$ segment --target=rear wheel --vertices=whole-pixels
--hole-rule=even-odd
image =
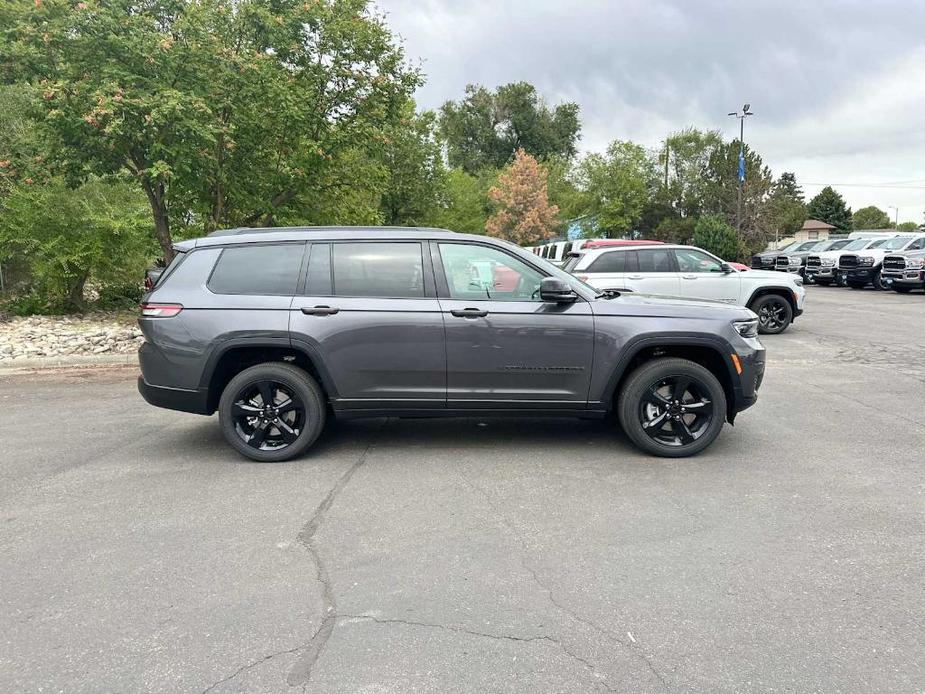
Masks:
[[[782,296],[777,294],[771,294],[759,297],[748,307],[759,316],[759,331],[763,334],[778,334],[784,331],[792,323],[793,312],[790,302]]]
[[[219,406],[219,417],[223,434],[230,445],[246,457],[259,462],[279,462],[291,459],[303,453],[317,438],[323,429],[326,413],[323,394],[314,379],[303,370],[283,363],[265,363],[248,368],[231,379],[222,394]]]
[[[708,447],[720,433],[726,417],[726,398],[721,384],[709,370],[697,363],[678,358],[661,358],[644,364],[630,374],[619,396],[617,409],[622,428],[629,438],[643,451],[657,456],[677,458],[696,454]]]

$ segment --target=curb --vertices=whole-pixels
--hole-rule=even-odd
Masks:
[[[47,357],[19,358],[0,361],[0,374],[25,370],[48,369],[81,366],[106,365],[138,365],[138,359],[137,352],[130,353],[89,355],[71,355]]]

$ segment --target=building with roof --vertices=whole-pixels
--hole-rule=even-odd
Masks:
[[[816,219],[807,219],[803,224],[801,229],[794,234],[794,240],[798,242],[803,242],[817,240],[826,240],[836,230],[835,226]]]

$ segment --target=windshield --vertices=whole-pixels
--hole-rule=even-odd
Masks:
[[[856,239],[844,247],[842,250],[852,251],[855,250],[860,250],[866,247],[870,243],[870,239]]]
[[[823,250],[839,250],[844,248],[849,245],[850,241],[847,239],[841,239],[833,242],[829,242],[829,245]]]
[[[886,250],[897,250],[902,248],[911,241],[912,237],[895,237],[885,241],[880,247]]]
[[[813,241],[811,242],[806,242],[802,243],[796,248],[791,250],[799,251],[797,252],[810,250],[817,246],[819,242],[817,241]]]

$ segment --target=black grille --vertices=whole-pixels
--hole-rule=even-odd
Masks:
[[[883,262],[883,268],[891,270],[901,270],[905,269],[905,258],[901,256],[887,256]]]
[[[779,268],[788,268],[790,264],[788,256],[778,256],[776,260],[776,266]]]
[[[765,267],[772,267],[774,264],[774,256],[759,256],[757,255],[752,257],[751,264],[752,269],[761,269]]]
[[[821,267],[821,258],[817,256],[810,256],[806,262],[806,267]]]
[[[857,268],[859,264],[857,255],[843,255],[840,257],[839,266],[841,268]]]

